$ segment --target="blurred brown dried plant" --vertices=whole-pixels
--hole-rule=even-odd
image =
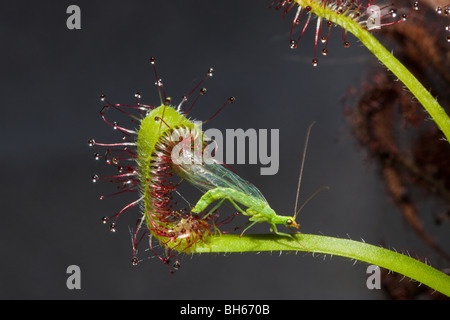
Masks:
[[[442,134],[432,121],[427,121],[428,116],[413,97],[391,73],[381,67],[371,69],[370,80],[358,87],[350,89],[345,101],[347,117],[352,125],[352,132],[361,147],[366,150],[370,159],[377,163],[388,193],[409,224],[426,243],[450,262],[450,255],[426,231],[418,213],[422,197],[417,196],[418,192],[433,198],[441,209],[433,213],[436,223],[442,225],[450,221],[450,143],[443,140]],[[411,14],[406,22],[380,30],[378,36],[382,42],[389,42],[388,47],[394,48],[395,56],[428,88],[432,88],[431,92],[449,114],[450,54],[445,27],[448,23],[448,17],[444,13],[437,15],[434,2],[430,1],[420,6],[419,11]]]

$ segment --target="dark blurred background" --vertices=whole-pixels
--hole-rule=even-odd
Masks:
[[[232,95],[237,101],[204,126],[222,129],[280,129],[280,170],[275,176],[260,176],[260,165],[235,165],[236,172],[257,186],[279,214],[289,215],[293,212],[299,165],[307,126],[315,120],[306,161],[300,202],[322,185],[331,186],[307,205],[298,218],[304,233],[322,234],[359,240],[427,257],[435,267],[445,267],[445,261],[424,243],[410,227],[389,198],[376,170],[356,144],[344,114],[343,100],[349,87],[357,87],[368,75],[368,69],[378,64],[372,55],[350,35],[351,48],[343,48],[340,27],[332,30],[327,57],[319,56],[319,67],[311,66],[314,50],[314,20],[295,50],[289,49],[289,33],[293,12],[282,20],[281,13],[269,8],[270,2],[261,0],[241,1],[16,1],[3,5],[1,11],[0,90],[2,151],[1,218],[0,229],[1,241],[0,298],[5,299],[272,299],[384,299],[388,297],[382,290],[369,290],[366,286],[366,265],[345,258],[273,253],[181,256],[182,268],[172,276],[158,259],[148,259],[132,267],[129,226],[133,227],[138,212],[132,211],[118,221],[118,231],[114,235],[100,222],[103,216],[112,214],[135,198],[129,194],[99,201],[98,196],[114,190],[108,182],[90,183],[91,174],[106,175],[107,167],[93,159],[94,150],[86,145],[89,138],[113,143],[119,136],[101,120],[99,95],[103,93],[114,103],[133,104],[135,91],[142,92],[142,103],[159,104],[149,57],[156,56],[158,71],[168,94],[176,103],[199,82],[210,66],[216,73],[205,85],[209,91],[198,102],[191,114],[194,118],[206,120]],[[422,220],[427,230],[444,248],[449,249],[448,225],[437,227],[428,213],[441,210],[435,203],[424,201]],[[81,7],[81,31],[66,28],[67,7],[72,4]],[[81,268],[81,290],[68,290],[66,268],[74,264]],[[248,232],[270,232],[264,223]]]

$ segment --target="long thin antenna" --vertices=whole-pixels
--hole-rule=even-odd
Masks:
[[[299,211],[297,210],[299,197],[301,183],[304,165],[309,138],[312,127],[314,125],[315,121],[313,121],[309,126],[307,132],[307,134],[305,140],[305,144],[302,157],[302,161],[301,164],[299,177],[298,182],[296,197],[294,212],[294,219],[295,219]],[[303,207],[306,203],[305,203],[301,206]]]
[[[311,195],[308,198],[300,207],[296,213],[295,212],[294,219],[295,219],[298,214],[310,200],[316,196],[319,192],[325,189],[330,189],[329,186],[323,186],[317,190]]]

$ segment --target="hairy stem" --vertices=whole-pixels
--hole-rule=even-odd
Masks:
[[[395,74],[417,99],[427,111],[444,134],[447,140],[450,141],[450,119],[444,110],[425,87],[415,78],[413,74],[376,40],[370,33],[365,30],[361,29],[357,36],[364,45],[388,68],[391,72]]]
[[[211,237],[206,244],[199,242],[196,247],[191,249],[190,253],[215,253],[250,252],[273,251],[304,251],[308,252],[335,255],[345,257],[362,261],[382,267],[404,275],[428,286],[450,297],[450,276],[447,275],[435,269],[430,266],[408,256],[379,247],[362,242],[352,240],[309,234],[297,234],[292,236],[296,239],[283,236],[279,236],[275,234],[264,234],[260,235],[245,235],[241,237],[238,235],[220,235]]]
[[[360,24],[344,14],[339,14],[322,5],[322,1],[312,0],[296,0],[297,4],[302,7],[307,7],[311,8],[310,12],[315,14],[319,17],[327,19],[349,31],[363,43],[391,72],[397,76],[400,81],[404,84],[423,106],[441,130],[449,142],[450,140],[450,118],[432,95],[414,76],[409,70],[405,67],[385,48],[380,44],[378,40],[369,33],[366,29],[362,28]]]

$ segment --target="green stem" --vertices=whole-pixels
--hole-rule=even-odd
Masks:
[[[333,22],[350,32],[356,37],[393,73],[397,76],[400,81],[404,84],[423,106],[441,130],[449,142],[450,140],[450,118],[432,95],[414,76],[409,70],[405,67],[385,48],[366,29],[362,28],[360,24],[344,14],[339,14],[332,10],[323,6],[321,1],[313,0],[295,0],[302,7],[310,6],[312,13],[316,14],[319,18],[324,18]]]
[[[205,243],[199,242],[189,253],[255,252],[268,251],[304,251],[308,252],[335,255],[345,257],[362,261],[382,267],[404,275],[428,286],[450,297],[450,276],[447,275],[435,269],[430,266],[408,256],[379,247],[365,243],[352,240],[317,235],[305,234],[301,234],[293,235],[296,239],[291,238],[274,234],[265,234],[263,235],[245,235],[241,237],[238,235],[225,235],[213,236]]]
[[[367,31],[363,29],[361,29],[357,36],[364,45],[388,68],[391,72],[395,74],[402,83],[408,88],[427,111],[445,135],[448,141],[450,141],[450,119],[444,110],[425,87],[421,84],[407,68],[402,64],[387,50]]]

